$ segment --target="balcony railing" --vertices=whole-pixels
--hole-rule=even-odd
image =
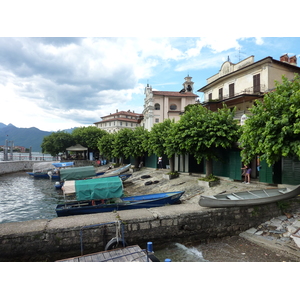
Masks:
[[[239,95],[246,94],[252,95],[256,94],[258,95],[262,93],[266,92],[266,88],[265,84],[261,84],[261,85],[254,87],[253,86],[248,88],[244,89],[237,93],[232,94],[234,95],[228,95],[230,94],[223,95],[222,99],[218,99],[221,100],[225,100]]]

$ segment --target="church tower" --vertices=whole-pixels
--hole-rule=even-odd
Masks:
[[[190,77],[189,75],[183,79],[185,79],[185,83],[184,81],[183,85],[185,92],[189,92],[193,93],[193,88],[194,82],[191,81],[192,77]]]

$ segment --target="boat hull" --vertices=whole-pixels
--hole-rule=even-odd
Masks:
[[[273,189],[257,190],[241,192],[219,195],[209,196],[200,196],[199,205],[205,207],[216,208],[229,207],[233,207],[252,206],[266,204],[275,202],[283,200],[291,199],[295,197],[300,194],[300,185],[291,190],[286,188]]]
[[[162,206],[175,204],[179,202],[180,198],[184,193],[184,191],[180,191],[178,192],[173,192],[156,194],[144,195],[128,197],[121,197],[120,202],[112,203],[111,204],[109,200],[104,203],[100,200],[86,201],[81,202],[75,201],[70,203],[62,204],[58,204],[56,208],[57,217],[75,215],[89,214],[100,213],[125,210],[147,208],[158,207]]]
[[[35,177],[33,178],[37,178],[50,179],[49,175],[46,173],[41,173],[25,172],[29,175]],[[54,180],[60,180],[60,176],[58,175],[52,174],[51,179]]]

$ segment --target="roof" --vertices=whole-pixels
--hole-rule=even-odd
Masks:
[[[199,96],[191,92],[186,92],[182,93],[178,92],[164,91],[152,91],[153,95],[158,95],[174,97],[197,97]]]
[[[246,65],[243,67],[239,68],[239,69],[222,76],[213,81],[199,89],[198,92],[204,92],[203,90],[212,85],[213,85],[220,80],[224,80],[223,79],[239,72],[242,70],[252,68],[253,66],[261,64],[268,61],[271,62],[279,64],[289,68],[291,68],[297,70],[300,74],[300,67],[284,62],[277,60],[274,59],[270,56],[269,56],[251,64]]]
[[[143,114],[141,114],[128,111],[120,111],[109,115],[108,115],[101,117],[103,118],[111,116],[125,115],[132,116],[139,116]]]
[[[85,147],[84,147],[79,144],[74,145],[76,146],[72,146],[66,149],[68,151],[85,151],[89,149]]]
[[[138,123],[140,121],[137,119],[130,119],[122,117],[118,117],[116,118],[107,119],[93,123],[96,124],[109,122],[116,121],[121,121],[134,123]],[[143,116],[142,113],[141,116]],[[103,116],[102,118],[104,118]]]

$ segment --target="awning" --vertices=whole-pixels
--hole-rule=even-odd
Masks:
[[[86,151],[89,149],[85,147],[84,147],[79,144],[74,145],[76,146],[72,146],[66,149],[68,151]]]

